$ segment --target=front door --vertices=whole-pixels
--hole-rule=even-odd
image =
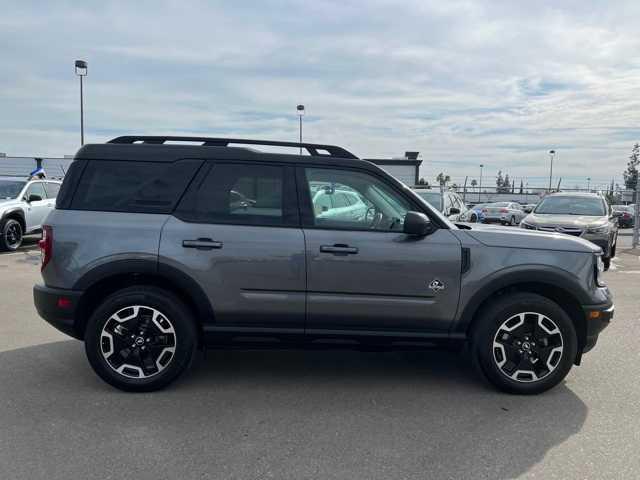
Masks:
[[[298,181],[303,184],[301,206],[305,211],[304,217],[307,263],[307,332],[348,331],[447,332],[457,309],[460,279],[461,247],[458,241],[448,229],[440,229],[425,237],[418,238],[403,234],[403,222],[406,212],[420,209],[411,199],[377,176],[366,172],[328,168],[299,168]],[[331,209],[324,196],[344,195],[354,200],[349,209]],[[321,204],[315,205],[313,200],[324,199]]]
[[[284,329],[300,333],[304,332],[306,274],[305,267],[304,236],[299,224],[293,167],[275,165],[228,163],[218,163],[205,167],[201,178],[196,178],[175,212],[163,228],[160,246],[160,269],[165,265],[179,269],[195,280],[211,302],[215,317],[213,325],[205,325],[205,329]]]
[[[24,200],[26,203],[26,219],[27,233],[37,229],[40,229],[46,217],[51,210],[48,204],[53,202],[47,199],[45,190],[42,182],[33,182],[27,189],[24,196]],[[28,201],[32,195],[39,197],[39,200]]]

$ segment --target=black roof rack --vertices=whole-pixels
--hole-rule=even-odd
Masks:
[[[330,145],[290,142],[224,138],[202,137],[172,136],[121,136],[111,140],[106,143],[117,144],[133,144],[137,143],[150,144],[163,144],[169,141],[202,142],[202,146],[229,146],[229,144],[250,145],[279,146],[300,148],[304,148],[311,156],[318,156],[357,159],[355,155],[341,147]]]

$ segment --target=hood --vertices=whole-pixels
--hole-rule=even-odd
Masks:
[[[536,226],[544,226],[553,227],[557,226],[583,229],[588,226],[601,225],[608,223],[608,218],[604,216],[563,215],[557,214],[541,214],[531,213],[524,219],[525,223]]]
[[[511,227],[504,227],[476,224],[465,224],[462,231],[484,245],[494,247],[547,250],[592,253],[596,253],[600,251],[599,247],[588,241],[568,235],[556,233],[534,231]]]

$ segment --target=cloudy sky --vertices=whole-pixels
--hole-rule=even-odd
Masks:
[[[30,2],[5,2],[0,17],[0,153],[29,156],[74,154],[79,144],[79,88],[72,61],[83,58],[90,64],[85,86],[86,141],[98,143],[121,134],[187,134],[297,140],[296,103],[306,104],[305,140],[340,144],[362,157],[394,157],[408,150],[419,150],[424,160],[422,174],[430,180],[442,170],[460,183],[466,174],[477,178],[480,163],[485,164],[485,175],[492,178],[500,169],[535,186],[548,182],[548,149],[558,150],[554,172],[563,177],[563,185],[585,184],[590,175],[592,183],[620,180],[631,148],[640,138],[640,1],[584,0],[488,1],[420,0],[351,2],[347,1],[124,1]]]

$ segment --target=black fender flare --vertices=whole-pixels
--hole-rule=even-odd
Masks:
[[[582,305],[592,302],[588,293],[580,284],[577,278],[569,272],[552,266],[538,265],[520,265],[495,272],[482,280],[482,285],[471,297],[463,307],[452,329],[456,333],[465,333],[472,322],[476,313],[482,304],[498,292],[512,286],[527,284],[538,284],[557,289],[563,294],[568,294],[577,302]]]
[[[21,220],[24,229],[26,230],[26,216],[24,210],[18,206],[14,206],[16,207],[11,207],[3,212],[1,218],[0,216],[0,221],[4,221],[8,217],[12,215],[17,215]]]
[[[134,278],[138,276],[146,278],[152,278],[171,285],[174,289],[179,291],[189,299],[194,306],[200,321],[204,322],[213,320],[213,308],[207,296],[201,286],[188,275],[177,268],[158,261],[158,259],[121,259],[98,265],[81,276],[74,284],[72,290],[86,291],[100,282],[113,278],[125,275]]]

